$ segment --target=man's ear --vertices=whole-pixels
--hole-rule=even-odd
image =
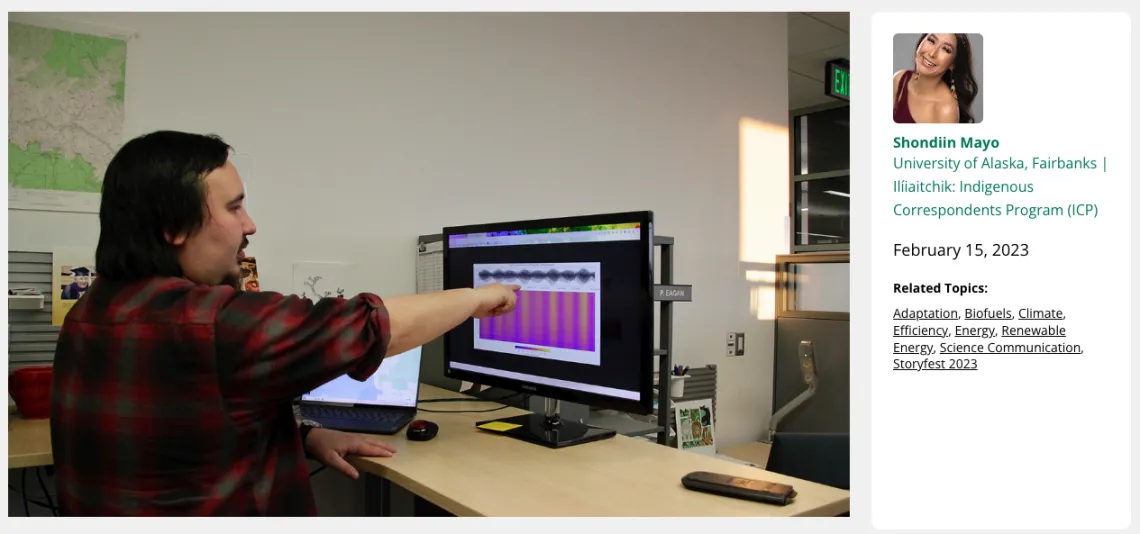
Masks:
[[[177,247],[182,246],[185,242],[187,238],[186,234],[182,233],[183,234],[173,235],[168,232],[164,233],[164,234],[167,241],[173,245]]]

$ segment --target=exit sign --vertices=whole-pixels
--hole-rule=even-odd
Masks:
[[[850,77],[849,62],[845,59],[837,59],[826,62],[825,70],[825,95],[844,101],[849,101],[850,93]]]

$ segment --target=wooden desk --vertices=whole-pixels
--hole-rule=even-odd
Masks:
[[[10,412],[8,416],[8,469],[53,465],[53,458],[50,437],[49,419],[25,419],[18,414]]]
[[[849,511],[849,492],[694,453],[687,452],[626,436],[556,450],[477,430],[473,422],[526,413],[513,407],[492,412],[447,414],[421,411],[418,417],[439,423],[440,435],[428,442],[408,442],[403,433],[379,437],[396,446],[399,452],[392,458],[354,458],[350,460],[361,472],[383,477],[458,516],[834,516]],[[697,469],[794,484],[799,494],[795,504],[779,507],[703,494],[684,489],[679,482],[683,475]],[[12,412],[8,415],[9,469],[52,465],[49,420],[27,420]],[[498,406],[490,401],[423,403],[420,408],[443,411],[484,410]],[[420,399],[460,397],[467,396],[427,385],[421,385]]]
[[[437,437],[427,442],[407,441],[403,433],[380,437],[398,448],[393,458],[351,458],[351,463],[363,472],[382,477],[459,516],[835,516],[849,511],[849,492],[718,459],[620,435],[611,439],[556,450],[475,429],[474,422],[525,413],[512,407],[493,412],[447,414],[421,411],[418,417],[436,422],[441,427]],[[699,493],[683,488],[680,481],[683,475],[698,469],[793,484],[799,494],[794,504],[781,507]],[[424,403],[420,407],[433,410],[484,410],[497,407],[495,403],[477,400],[470,402]],[[420,399],[467,396],[427,385],[421,385]]]

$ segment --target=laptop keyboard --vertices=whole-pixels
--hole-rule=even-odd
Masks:
[[[311,418],[330,418],[377,421],[394,423],[400,421],[404,414],[401,412],[382,410],[375,410],[329,406],[303,406],[300,410],[303,416]]]

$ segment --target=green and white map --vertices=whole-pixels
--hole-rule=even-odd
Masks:
[[[63,211],[97,212],[103,175],[109,162],[122,143],[127,40],[13,22],[9,22],[9,171],[9,208]]]

